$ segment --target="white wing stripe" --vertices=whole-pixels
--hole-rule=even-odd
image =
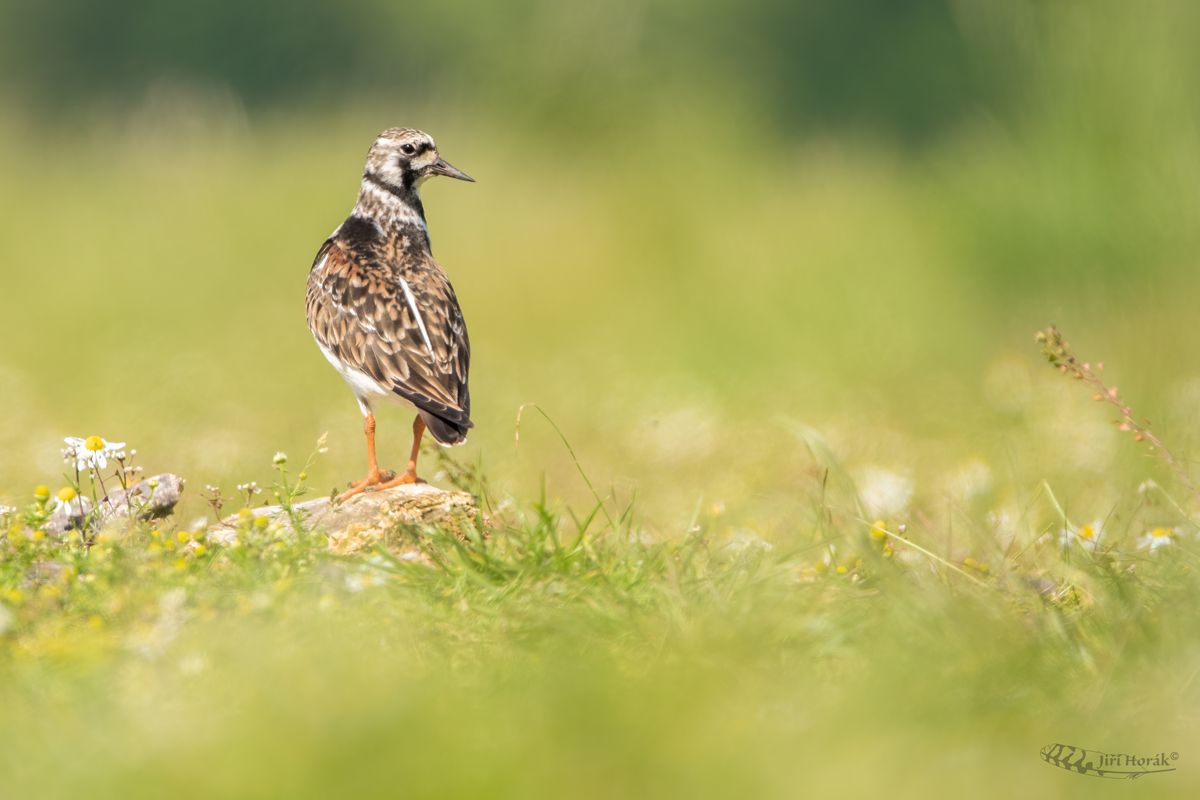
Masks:
[[[406,280],[399,278],[402,287],[409,306],[416,320],[432,360],[436,360],[432,348],[431,342],[427,333],[426,327],[422,317],[417,307],[414,296]]]

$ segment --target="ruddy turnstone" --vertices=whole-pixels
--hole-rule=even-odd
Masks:
[[[373,487],[380,489],[417,482],[416,465],[422,436],[426,428],[440,444],[462,444],[471,427],[468,382],[470,345],[461,310],[447,275],[433,257],[419,189],[426,179],[438,175],[474,182],[439,156],[434,140],[424,132],[407,128],[391,128],[380,134],[368,152],[357,202],[349,217],[327,238],[314,259],[307,285],[306,308],[308,324],[320,350],[353,390],[363,415],[368,455],[368,474],[338,498],[339,502]],[[415,411],[412,449],[406,472],[400,475],[378,469],[375,452],[373,404],[383,399]]]

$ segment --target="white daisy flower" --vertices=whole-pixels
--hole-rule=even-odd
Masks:
[[[1137,545],[1139,549],[1149,549],[1153,551],[1161,547],[1173,544],[1172,537],[1176,531],[1162,527],[1153,529],[1138,539]]]
[[[1074,531],[1063,529],[1059,538],[1060,545],[1068,548],[1077,545],[1094,552],[1098,547],[1103,534],[1102,522],[1098,520],[1092,523],[1081,526]]]
[[[66,437],[64,440],[68,447],[62,451],[66,462],[73,463],[78,471],[84,471],[88,469],[102,469],[107,467],[108,459],[122,459],[126,457],[124,450],[125,443],[110,442],[98,436],[90,436],[85,439],[77,437]]]
[[[64,487],[53,500],[50,510],[52,515],[63,513],[68,519],[82,517],[85,511],[83,503],[83,498],[79,497],[71,487]]]

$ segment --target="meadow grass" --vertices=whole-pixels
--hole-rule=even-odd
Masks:
[[[871,504],[817,432],[795,425],[821,478],[808,513],[772,545],[748,529],[724,536],[721,508],[697,506],[685,533],[654,542],[630,507],[593,506],[578,514],[545,499],[517,506],[496,501],[479,471],[440,454],[443,477],[477,493],[489,516],[460,521],[460,533],[401,526],[386,541],[416,543],[428,562],[395,558],[386,547],[354,556],[328,555],[321,530],[291,532],[246,513],[235,542],[173,524],[116,522],[59,539],[34,532],[53,499],[8,513],[0,560],[4,612],[1,758],[11,796],[312,796],[391,792],[414,796],[792,796],[814,792],[851,796],[1095,796],[1117,791],[1180,797],[1194,794],[1195,653],[1200,637],[1197,525],[1152,484],[1102,522],[1073,523],[1050,486],[1039,486],[1015,524],[941,532],[918,516],[903,525],[864,518]],[[1043,764],[1038,752],[1053,741],[1116,752],[1180,752],[1179,771],[1121,785]],[[276,490],[296,500],[305,486],[279,462]],[[978,558],[954,558],[953,535]]]
[[[1187,469],[1200,436],[1200,327],[1194,306],[1197,156],[1188,86],[1162,77],[1186,74],[1194,48],[1135,45],[1109,60],[1114,29],[1146,30],[1112,15],[1045,48],[1045,78],[1019,114],[980,118],[916,152],[855,135],[779,139],[742,110],[689,97],[637,120],[617,119],[598,136],[559,141],[501,116],[366,103],[327,113],[248,117],[236,106],[182,93],[178,103],[54,132],[8,117],[0,134],[0,504],[11,506],[0,542],[0,778],[10,796],[318,796],[395,793],[423,796],[1011,796],[1196,795],[1197,507],[1169,465],[1153,457],[1091,392],[1045,365],[1031,334],[1055,321]],[[434,567],[393,560],[384,552],[334,558],[316,530],[296,539],[249,519],[235,547],[208,539],[203,486],[277,482],[272,452],[305,453],[324,430],[329,444],[301,484],[322,495],[365,469],[357,406],[312,344],[302,318],[303,284],[313,253],[351,207],[365,147],[380,129],[400,122],[430,130],[447,158],[480,182],[426,187],[433,246],[461,297],[473,340],[473,432],[457,466],[425,456],[423,476],[480,494],[492,522],[463,541],[435,528],[393,532],[424,548]],[[146,475],[175,471],[190,483],[172,520],[107,529],[102,540],[36,538],[37,521],[63,485],[62,438],[94,434],[130,442]],[[1120,753],[1179,752],[1179,771],[1120,784],[1055,769],[1037,755],[1053,741]],[[407,454],[408,419],[382,413],[379,436],[383,467]]]

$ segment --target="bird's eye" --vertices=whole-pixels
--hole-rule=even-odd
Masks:
[[[401,151],[407,155],[412,155],[416,149],[414,145],[407,143],[401,146]]]

